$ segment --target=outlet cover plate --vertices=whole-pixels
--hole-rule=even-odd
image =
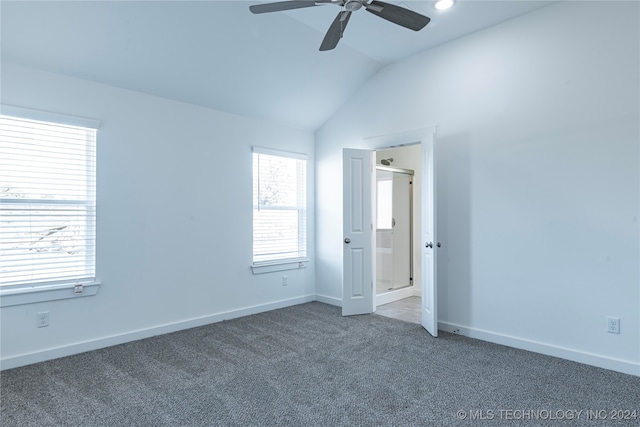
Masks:
[[[49,326],[49,313],[50,312],[47,311],[43,312],[38,312],[36,318],[36,324],[38,328],[47,327]]]
[[[617,334],[621,333],[620,332],[620,320],[619,318],[611,317],[607,317],[607,332]]]

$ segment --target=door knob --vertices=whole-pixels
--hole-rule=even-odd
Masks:
[[[429,248],[433,248],[433,246],[432,242],[427,242],[429,243],[426,243],[425,247]]]
[[[441,247],[441,243],[439,241],[437,244],[437,247]]]
[[[347,245],[348,244],[350,243],[350,239],[349,238],[345,238],[344,241]]]

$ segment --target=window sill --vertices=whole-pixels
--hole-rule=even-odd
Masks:
[[[77,283],[69,283],[33,286],[27,285],[18,287],[3,289],[0,288],[0,307],[4,307],[28,304],[65,299],[78,298],[96,295],[99,289],[100,282],[91,282],[89,283],[82,283],[82,289],[80,293],[76,293],[76,288]]]
[[[305,258],[301,259],[282,261],[267,262],[254,264],[251,267],[251,268],[254,275],[278,271],[290,270],[306,268],[309,260]]]

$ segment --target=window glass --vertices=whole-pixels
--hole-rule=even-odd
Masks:
[[[268,153],[258,152],[254,148],[253,159],[253,262],[257,263],[306,258],[306,176],[307,160],[296,155],[292,157],[286,153],[278,155],[270,151]]]
[[[95,275],[95,155],[96,129],[6,116],[0,116],[0,284],[5,285],[46,283],[84,279],[93,280]]]

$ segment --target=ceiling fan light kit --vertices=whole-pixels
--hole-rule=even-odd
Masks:
[[[290,0],[271,3],[265,3],[250,6],[250,12],[257,14],[311,7],[329,4],[340,6],[342,10],[338,14],[332,23],[324,38],[319,50],[324,51],[334,49],[343,35],[351,14],[363,7],[369,12],[379,17],[398,25],[418,32],[430,22],[430,18],[403,7],[376,0],[369,1],[365,0]]]
[[[454,3],[454,0],[440,0],[436,2],[435,7],[438,10],[446,10],[452,7]]]

